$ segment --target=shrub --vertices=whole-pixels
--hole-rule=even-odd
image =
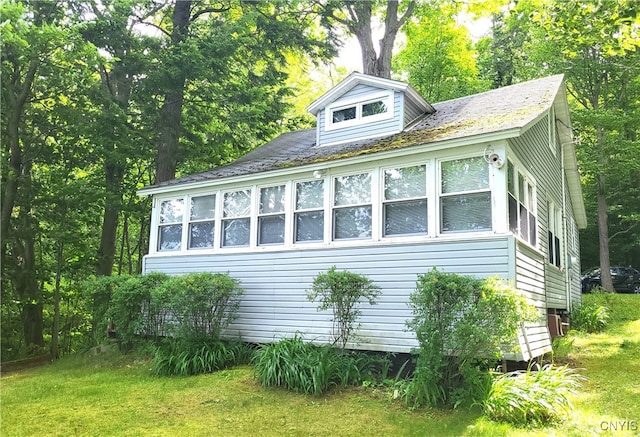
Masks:
[[[573,347],[574,339],[570,337],[565,336],[561,336],[553,339],[552,343],[552,347],[551,358],[554,363],[562,362],[566,362],[567,358]]]
[[[333,340],[333,345],[337,345],[343,349],[349,341],[355,338],[355,333],[358,327],[356,323],[361,313],[357,306],[360,301],[364,299],[372,306],[375,302],[380,293],[380,288],[373,284],[371,280],[362,275],[347,271],[338,272],[334,265],[325,273],[318,274],[314,280],[311,290],[307,294],[308,299],[312,301],[319,300],[318,312],[331,309],[333,316],[332,320],[333,324],[331,336]]]
[[[371,380],[380,374],[381,370],[390,366],[387,358],[374,356],[359,352],[339,350],[327,345],[318,345],[304,342],[300,334],[296,334],[293,338],[283,339],[275,343],[262,345],[254,357],[254,361],[256,376],[264,387],[283,387],[289,390],[307,394],[320,395],[334,386],[341,386],[358,385],[367,380]]]
[[[170,316],[174,323],[174,331],[166,333],[192,338],[208,337],[219,339],[223,330],[235,319],[241,296],[244,292],[237,281],[228,274],[204,272],[172,277],[164,282],[160,290],[154,294],[153,307],[158,308],[169,307]]]
[[[183,338],[167,339],[153,350],[152,371],[157,376],[171,376],[175,375],[186,376],[212,372],[240,364],[246,364],[250,362],[253,351],[249,345],[240,341],[222,341],[209,338]]]
[[[535,310],[511,287],[495,277],[484,280],[453,274],[440,273],[434,268],[431,272],[419,276],[415,292],[410,295],[410,303],[414,316],[406,325],[414,331],[420,345],[413,380],[406,386],[405,399],[416,406],[450,405],[455,406],[483,401],[491,381],[488,371],[491,361],[501,357],[505,344],[513,344],[518,327],[525,321],[536,319]]]
[[[90,296],[91,307],[90,311],[93,320],[92,324],[94,340],[96,344],[101,342],[107,338],[107,327],[109,326],[111,302],[113,295],[124,282],[130,278],[126,275],[120,276],[102,276],[90,278],[83,283],[82,287],[86,294]]]
[[[488,397],[483,405],[485,414],[492,420],[507,422],[517,425],[541,425],[546,424],[559,418],[563,412],[570,408],[569,394],[574,394],[583,378],[573,370],[566,366],[558,367],[551,365],[545,365],[542,369],[535,371],[530,368],[525,371],[517,371],[499,375],[494,380]]]
[[[607,325],[609,316],[607,307],[593,303],[589,303],[574,308],[570,314],[570,319],[572,328],[582,332],[593,333],[601,332]]]

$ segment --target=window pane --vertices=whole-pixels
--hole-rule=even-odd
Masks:
[[[189,227],[189,249],[202,248],[209,248],[213,247],[214,239],[214,221],[206,221],[204,222],[191,223]]]
[[[226,247],[233,246],[248,246],[250,241],[250,221],[249,217],[244,219],[223,220],[223,238],[222,245]]]
[[[477,193],[473,194],[445,197],[441,199],[442,217],[442,232],[474,231],[491,230],[491,208],[490,193]]]
[[[262,188],[260,192],[260,214],[269,213],[284,212],[285,194],[285,185],[280,186],[270,187],[266,188]]]
[[[178,250],[181,248],[182,230],[182,225],[170,225],[166,226],[162,226],[158,228],[158,251],[174,250]]]
[[[367,173],[365,174],[353,175],[338,177],[335,180],[335,206],[361,204],[365,204],[370,203],[371,189],[371,175]]]
[[[160,223],[169,223],[182,222],[182,218],[184,209],[184,201],[181,199],[172,199],[174,200],[163,201],[161,202],[160,211]]]
[[[385,180],[385,200],[393,200],[418,197],[426,197],[426,165],[419,166],[385,170],[384,178]]]
[[[509,228],[511,232],[517,233],[518,229],[518,204],[516,199],[510,194],[508,196],[508,204],[509,224]]]
[[[528,201],[527,208],[532,212],[535,210],[534,205],[535,203],[533,186],[529,184],[527,184],[528,196],[527,195]]]
[[[510,161],[508,161],[507,171],[508,187],[508,192],[514,195],[515,195],[515,176],[513,163]]]
[[[333,123],[336,123],[344,121],[351,120],[356,118],[356,106],[339,110],[333,111],[332,116]]]
[[[529,240],[528,240],[531,245],[535,246],[537,242],[537,221],[534,215],[530,213],[529,216]]]
[[[368,103],[362,106],[362,117],[385,113],[387,112],[387,105],[382,101],[378,101],[374,102]]]
[[[250,215],[251,205],[251,190],[244,190],[235,192],[225,193],[224,198],[224,217],[241,217]]]
[[[518,173],[518,199],[519,201],[524,203],[525,201],[525,182],[524,178],[522,174]]]
[[[386,204],[384,207],[385,223],[385,236],[391,235],[412,234],[423,234],[427,232],[427,200],[419,200],[417,201],[412,201]]]
[[[259,244],[284,244],[285,215],[277,215],[275,216],[259,217]]]
[[[295,227],[296,225],[295,236],[296,242],[313,241],[323,241],[324,219],[324,215],[323,211],[311,211],[309,212],[303,212],[295,214]]]
[[[442,162],[441,166],[442,178],[442,193],[451,193],[485,189],[489,188],[489,178],[488,165],[483,157],[477,157],[465,159]]]
[[[519,205],[520,215],[520,224],[519,228],[520,230],[519,234],[522,239],[528,240],[529,234],[529,225],[528,220],[529,214],[525,207],[521,204]]]
[[[193,220],[200,220],[215,217],[215,195],[210,195],[206,196],[196,197],[191,198],[190,219]]]
[[[362,206],[364,207],[345,208],[334,210],[334,239],[340,239],[371,238],[371,217],[372,211],[370,206]]]
[[[324,203],[324,180],[313,180],[315,181],[301,182],[297,184],[296,193],[296,210],[305,209],[322,208]]]

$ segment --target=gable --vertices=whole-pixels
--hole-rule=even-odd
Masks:
[[[309,106],[308,110],[317,117],[317,132],[316,139],[317,145],[322,146],[385,136],[400,132],[411,122],[422,115],[434,112],[433,108],[409,86],[401,82],[353,73],[337,86],[325,94]]]

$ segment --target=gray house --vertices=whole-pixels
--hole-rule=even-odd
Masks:
[[[507,358],[526,361],[549,351],[555,314],[565,314],[580,297],[578,228],[587,226],[563,76],[554,76],[431,105],[406,83],[354,73],[307,107],[317,118],[317,128],[286,133],[256,149],[231,164],[141,189],[140,195],[153,195],[150,250],[144,261],[144,272],[159,271],[174,274],[202,271],[229,272],[246,290],[237,319],[228,332],[250,342],[270,342],[302,331],[308,340],[328,341],[332,315],[316,311],[316,304],[306,300],[306,292],[316,275],[332,266],[364,274],[383,289],[377,305],[364,307],[359,334],[367,340],[353,348],[406,353],[418,345],[413,333],[405,331],[405,322],[413,316],[406,303],[419,275],[432,269],[479,277],[498,276],[510,280],[540,311],[540,320],[524,326],[517,340],[518,350]]]

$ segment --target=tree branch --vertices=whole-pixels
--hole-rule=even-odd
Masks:
[[[625,234],[630,232],[640,223],[635,223],[628,228],[628,229],[621,231],[617,232],[610,236],[608,240],[609,242],[615,237],[619,235]]]

